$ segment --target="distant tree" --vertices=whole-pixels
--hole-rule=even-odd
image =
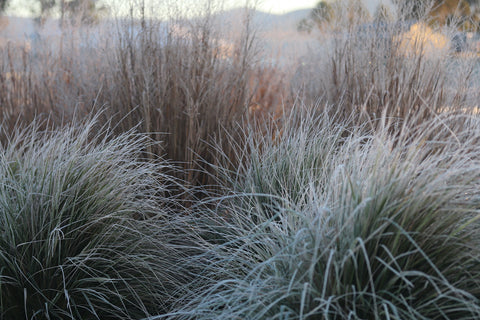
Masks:
[[[319,1],[309,14],[308,18],[302,19],[298,25],[298,30],[301,31],[311,32],[314,27],[320,28],[325,22],[329,22],[332,18],[333,14],[333,10],[331,5],[325,1]]]
[[[74,24],[80,23],[85,24],[89,24],[97,22],[101,14],[106,11],[106,7],[102,5],[99,5],[97,0],[38,0],[40,5],[39,12],[37,12],[37,18],[35,19],[38,24],[43,25],[47,17],[50,16],[52,11],[57,9],[61,14],[61,24],[63,25],[67,20]]]
[[[315,8],[311,11],[310,15],[311,19],[318,23],[321,23],[327,21],[327,22],[331,20],[332,16],[332,8],[330,4],[325,1],[321,1],[319,2],[318,2]]]
[[[64,5],[61,9],[64,15],[69,19],[71,23],[75,24],[79,23],[84,24],[92,24],[98,22],[101,14],[107,10],[105,6],[99,5],[97,0],[71,0],[69,1],[64,1]]]
[[[2,12],[6,9],[8,2],[8,0],[0,0],[0,12]]]
[[[40,11],[35,19],[34,19],[37,24],[42,25],[43,25],[46,19],[49,15],[51,10],[55,7],[56,3],[56,0],[38,0],[40,5]]]
[[[326,23],[334,22],[337,26],[346,27],[371,20],[370,13],[364,5],[362,1],[358,0],[333,0],[331,1],[320,1],[312,10],[308,18],[301,20],[298,26],[298,30],[310,32],[314,28],[322,29]]]
[[[479,6],[479,0],[432,0],[428,1],[408,0],[393,0],[393,3],[397,6],[397,10],[404,19],[411,20],[416,20],[422,18],[429,18],[431,24],[443,25],[452,23],[464,27],[471,23],[472,19],[475,15],[475,11],[471,9]]]

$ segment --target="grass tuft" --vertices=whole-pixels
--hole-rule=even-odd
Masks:
[[[37,123],[10,136],[6,145],[1,146],[0,163],[0,318],[5,319],[137,319],[168,310],[170,302],[193,277],[194,267],[185,265],[184,259],[198,251],[190,242],[193,238],[182,232],[187,229],[184,219],[175,216],[169,209],[171,200],[163,198],[165,186],[172,178],[158,173],[160,164],[147,163],[140,158],[142,147],[152,143],[147,137],[130,132],[114,137],[108,131],[100,129],[91,121],[83,125],[70,126],[53,132],[39,131]]]
[[[198,298],[182,307],[173,317],[183,319],[233,319],[238,318],[267,319],[429,319],[433,318],[470,319],[480,316],[480,285],[478,281],[480,252],[478,248],[478,201],[479,149],[471,144],[479,135],[471,127],[447,136],[435,136],[440,122],[433,122],[395,135],[387,128],[370,132],[364,127],[334,120],[326,112],[318,116],[305,115],[297,124],[287,127],[277,139],[263,139],[260,148],[251,144],[249,154],[253,156],[238,170],[242,177],[229,183],[237,191],[223,198],[217,232],[221,241],[217,246],[218,259],[210,268],[211,275],[218,280],[214,284],[204,288]],[[455,122],[454,116],[446,116],[443,123]]]

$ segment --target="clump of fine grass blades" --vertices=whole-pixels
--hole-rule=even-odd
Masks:
[[[383,130],[370,131],[367,126],[335,121],[326,112],[318,117],[307,117],[295,122],[299,125],[288,125],[272,139],[267,137],[250,145],[250,160],[237,172],[242,178],[230,181],[237,193],[224,197],[217,232],[222,241],[217,248],[218,259],[210,271],[218,282],[199,291],[199,297],[172,315],[176,318],[197,319],[428,319],[434,318],[471,319],[480,317],[480,298],[478,234],[479,175],[478,120],[462,121],[468,125],[454,133],[445,129],[458,121],[457,117],[446,115],[436,121],[414,128],[405,125],[399,133],[391,134],[387,124]]]
[[[188,243],[193,237],[182,233],[183,222],[168,211],[167,200],[162,197],[163,185],[170,178],[158,174],[160,164],[147,163],[139,158],[142,147],[151,142],[144,136],[138,136],[130,132],[114,137],[96,127],[93,121],[83,126],[73,125],[56,132],[40,132],[35,123],[24,131],[17,131],[0,150],[0,319],[137,319],[169,310],[169,304],[184,284],[192,279],[193,266],[186,267],[182,262],[187,256],[197,251]]]

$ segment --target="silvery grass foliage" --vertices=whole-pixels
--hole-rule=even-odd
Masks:
[[[186,257],[197,252],[188,242],[196,236],[186,234],[181,230],[189,230],[182,219],[176,217],[168,211],[169,204],[162,196],[164,185],[171,178],[158,174],[161,163],[147,163],[139,158],[142,148],[151,142],[144,136],[138,136],[131,131],[116,137],[111,136],[105,128],[98,128],[93,120],[83,125],[72,125],[55,132],[39,131],[36,123],[23,131],[19,130],[8,139],[8,143],[0,147],[0,319],[137,319],[168,310],[170,301],[180,292],[180,288],[192,278],[193,267],[183,264]]]
[[[336,121],[325,113],[318,116],[301,117],[294,125],[287,125],[272,138],[267,136],[261,141],[251,140],[249,158],[236,174],[242,177],[230,180],[237,192],[223,197],[219,210],[223,218],[218,218],[218,234],[217,257],[210,270],[215,283],[198,291],[198,298],[192,302],[181,304],[178,311],[169,316],[176,319],[469,319],[480,317],[480,264],[478,210],[480,202],[478,179],[480,174],[478,120],[445,115],[420,127],[410,127],[406,124],[393,132],[384,117],[384,129],[369,130],[369,126]],[[459,120],[464,124],[464,129],[455,129]]]

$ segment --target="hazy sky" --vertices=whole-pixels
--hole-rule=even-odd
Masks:
[[[313,8],[319,0],[261,0],[258,6],[260,10],[275,13],[283,13],[299,9]]]

